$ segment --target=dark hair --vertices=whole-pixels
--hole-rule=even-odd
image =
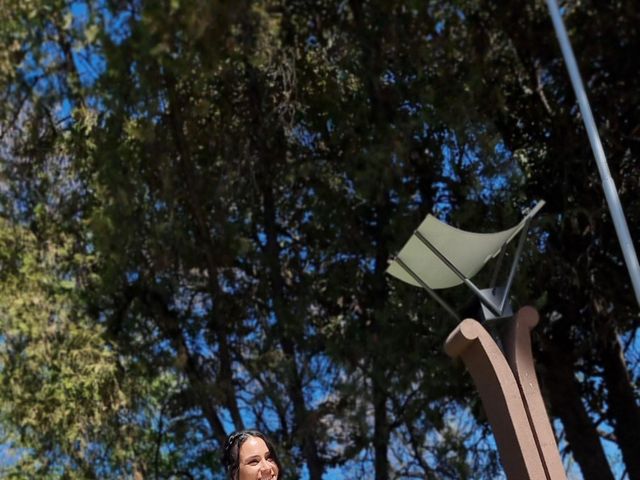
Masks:
[[[278,467],[278,478],[282,478],[283,469],[276,452],[273,444],[266,435],[256,430],[242,430],[234,433],[229,436],[225,442],[222,460],[223,465],[227,473],[229,480],[238,480],[240,456],[240,449],[244,442],[250,437],[256,437],[262,439],[265,443],[269,451],[270,456]]]

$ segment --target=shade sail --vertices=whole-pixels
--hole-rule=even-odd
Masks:
[[[468,279],[476,275],[488,261],[499,253],[502,247],[513,239],[522,229],[530,218],[543,206],[544,202],[540,202],[527,214],[520,223],[509,229],[494,233],[477,233],[460,230],[441,221],[429,214],[420,225],[417,230]],[[414,233],[397,255],[412,271],[420,277],[430,289],[442,289],[459,285],[464,282],[454,271],[425,245]],[[415,286],[421,286],[394,258],[386,272],[405,282]]]

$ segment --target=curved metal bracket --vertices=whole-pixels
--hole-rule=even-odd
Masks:
[[[475,383],[494,434],[502,462],[508,478],[514,480],[566,480],[553,433],[546,413],[535,373],[531,350],[530,331],[537,324],[538,314],[532,307],[525,307],[510,319],[506,334],[502,339],[505,350],[504,354],[489,333],[477,320],[465,319],[452,331],[445,343],[445,351],[449,356],[462,358]]]

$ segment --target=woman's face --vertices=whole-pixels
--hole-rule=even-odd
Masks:
[[[278,468],[269,451],[268,447],[261,438],[250,436],[242,445],[239,452],[239,480],[277,480],[278,476]]]

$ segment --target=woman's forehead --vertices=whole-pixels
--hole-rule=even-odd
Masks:
[[[240,457],[243,458],[250,456],[257,455],[261,456],[270,451],[269,450],[264,440],[258,437],[250,436],[245,441],[242,445],[240,449]]]

